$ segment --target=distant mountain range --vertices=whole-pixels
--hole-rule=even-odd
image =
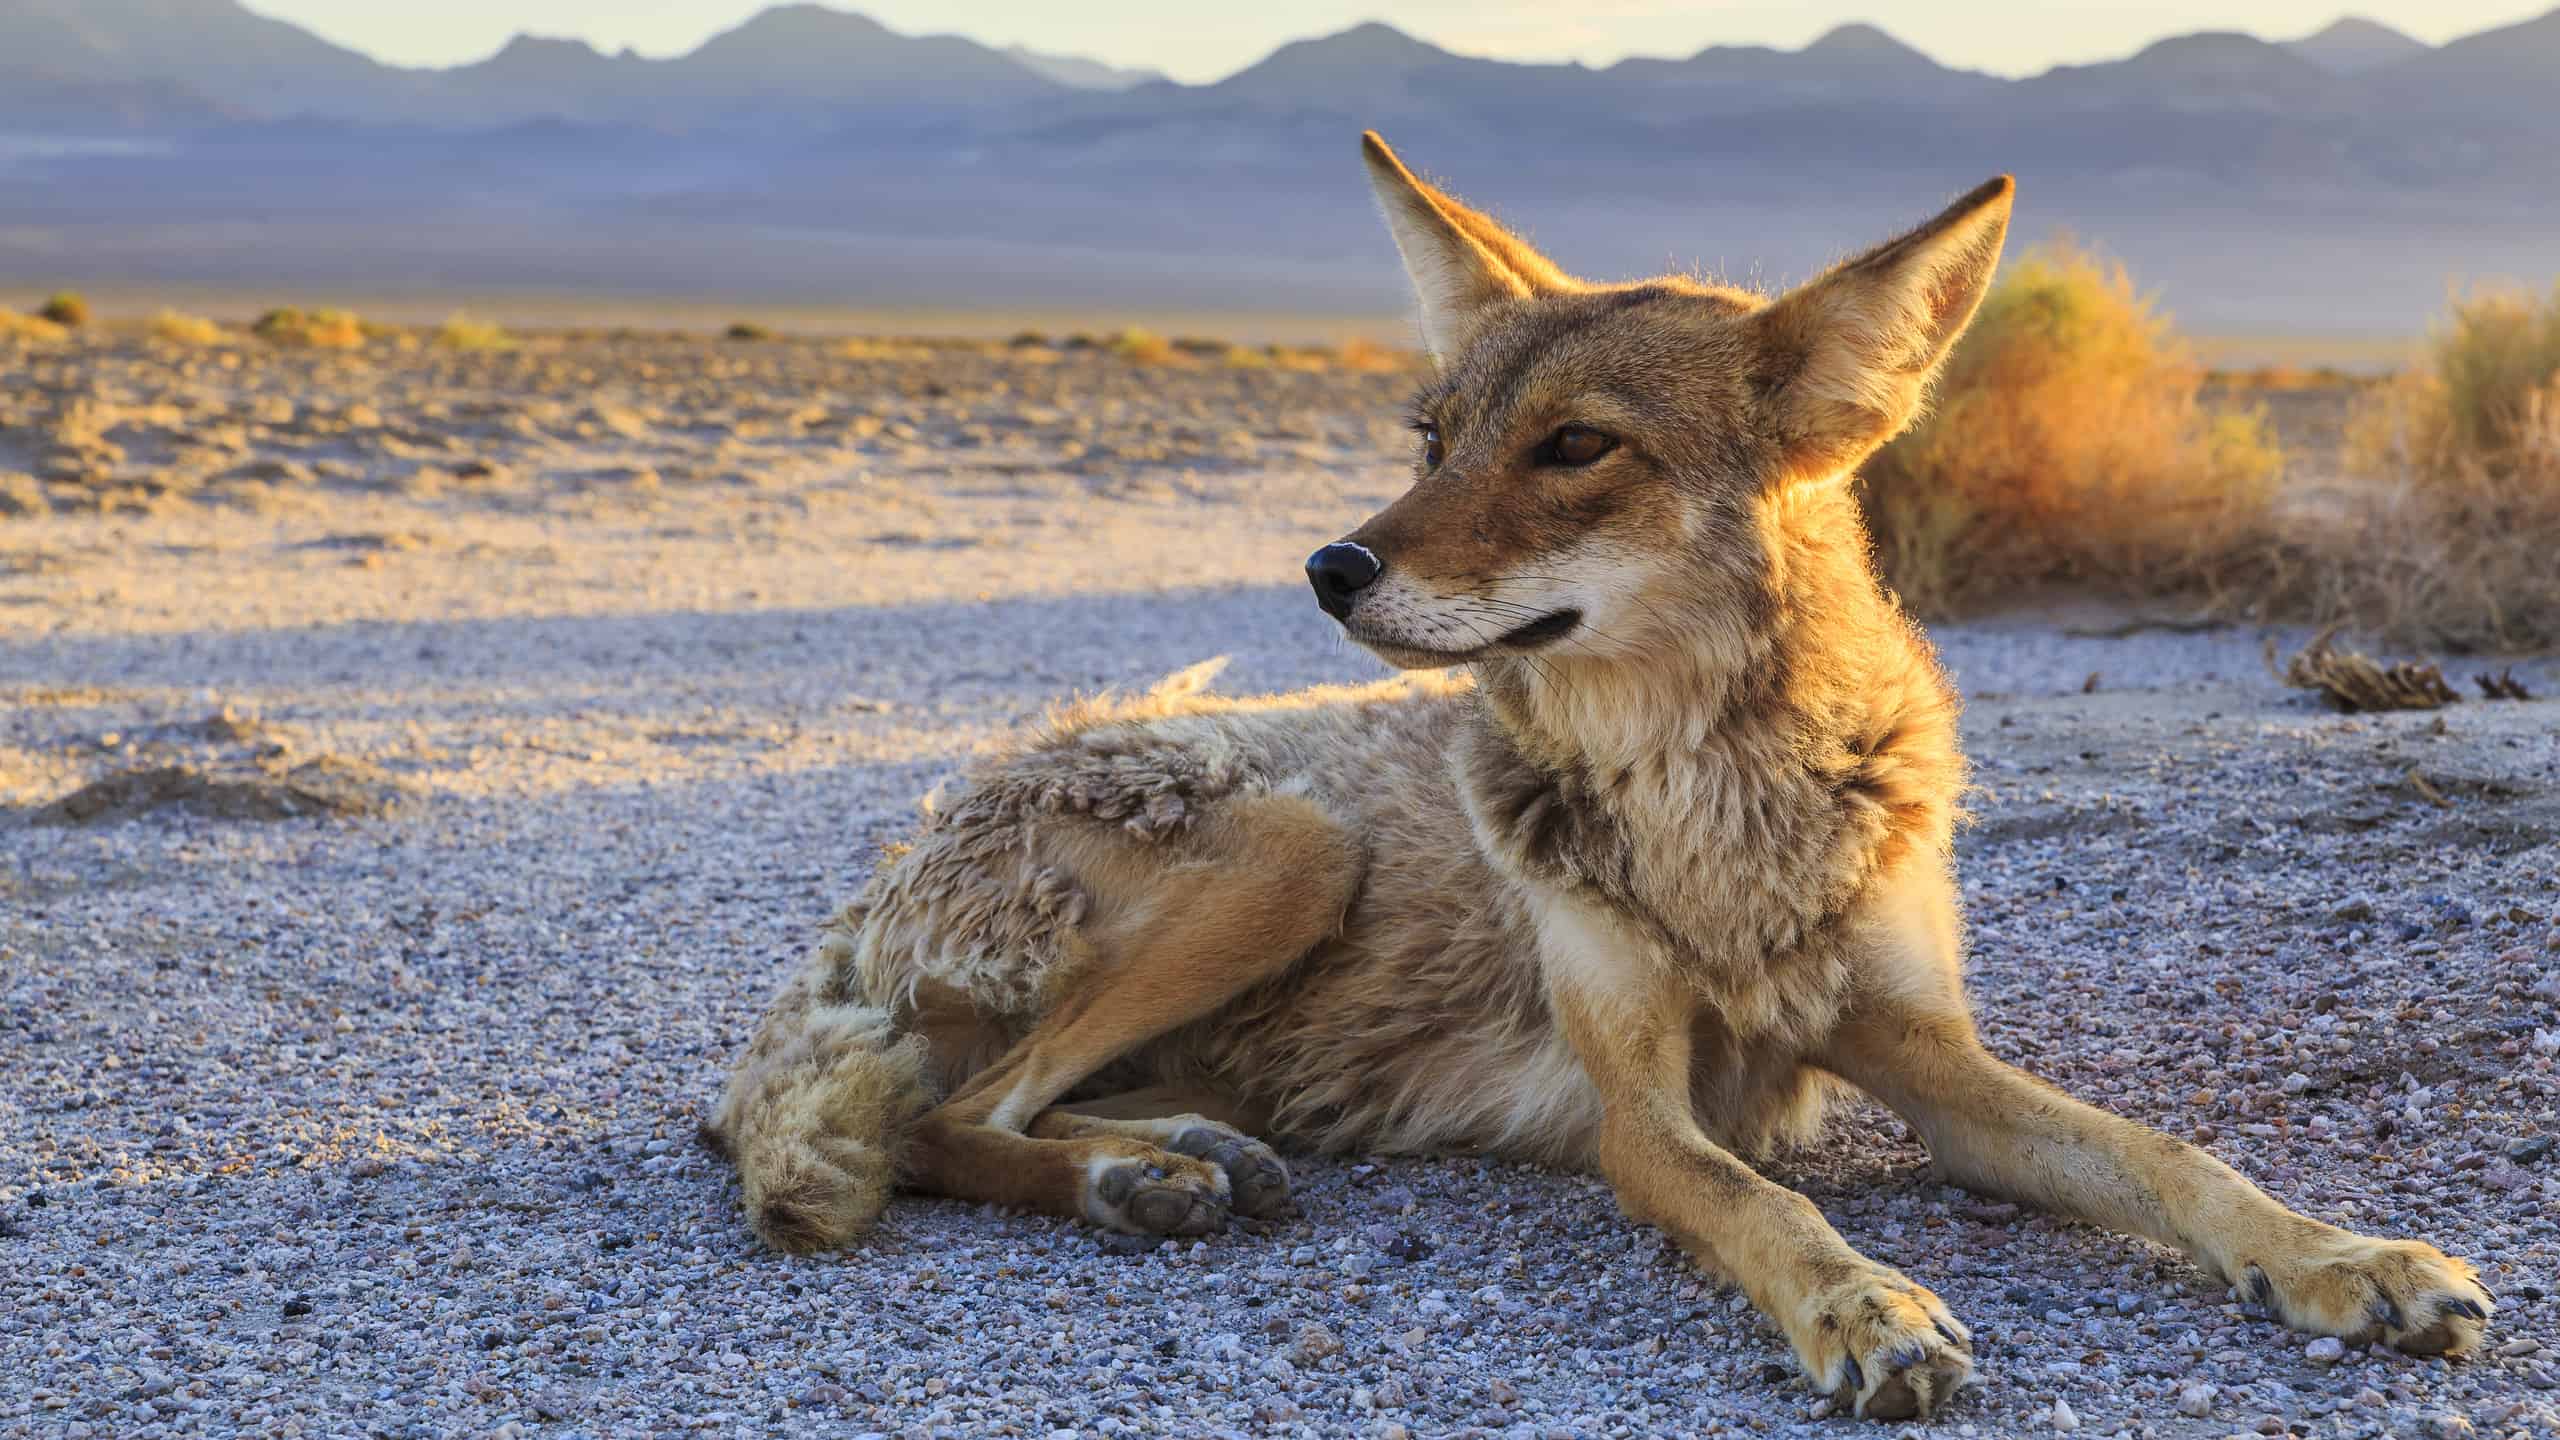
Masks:
[[[0,278],[112,272],[112,278],[464,288],[737,289],[866,303],[1130,303],[1360,306],[1391,302],[1394,280],[1349,159],[1351,136],[1371,125],[1599,272],[1685,262],[1801,268],[1995,169],[2019,173],[2026,221],[2068,221],[2241,323],[2401,323],[2454,273],[2560,270],[2560,10],[2434,48],[2367,19],[2279,43],[2229,31],[2169,36],[2124,59],[2011,79],[1944,66],[1871,24],[1843,25],[1797,51],[1740,45],[1594,67],[1468,58],[1377,23],[1293,43],[1227,78],[1195,87],[1097,61],[897,32],[861,15],[812,4],[781,4],[673,59],[604,54],[581,41],[520,36],[487,60],[442,70],[394,68],[226,0],[0,0]]]
[[[811,4],[777,5],[673,60],[604,54],[582,41],[520,34],[488,60],[437,71],[391,67],[225,0],[0,0],[0,75],[34,75],[60,82],[152,82],[264,120],[311,118],[471,130],[541,119],[687,130],[792,117],[813,123],[867,110],[924,106],[996,107],[1089,89],[1125,88],[1124,72],[1076,58],[1002,52],[958,36],[906,36],[858,14]],[[137,115],[136,127],[197,123],[181,109],[167,116]]]
[[[1049,80],[1074,89],[1120,91],[1151,83],[1172,83],[1160,72],[1149,69],[1120,67],[1088,58],[1034,51],[1020,45],[1004,48],[1003,54]]]
[[[2333,74],[2353,75],[2424,53],[2431,47],[2393,28],[2363,17],[2343,17],[2311,35],[2284,43],[2283,48]]]

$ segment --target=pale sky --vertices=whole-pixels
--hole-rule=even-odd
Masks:
[[[909,33],[957,32],[996,45],[1016,44],[1160,70],[1186,82],[1216,79],[1257,60],[1282,43],[1378,19],[1452,51],[1508,59],[1606,64],[1629,55],[1684,56],[1713,43],[1753,43],[1795,47],[1844,20],[1870,20],[1948,64],[2012,75],[2125,55],[2163,34],[2240,27],[2274,40],[2318,30],[2348,7],[2433,43],[2539,14],[2543,0],[2263,0],[2235,5],[2194,0],[2112,0],[2058,4],[2013,0],[1847,0],[1740,0],[1736,3],[1653,3],[1635,0],[1275,0],[1221,14],[1198,0],[841,0],[836,8],[855,9]],[[399,65],[448,65],[484,58],[518,31],[583,38],[608,51],[630,47],[653,57],[680,53],[763,8],[767,0],[441,0],[435,4],[387,4],[380,0],[245,0],[250,7]]]

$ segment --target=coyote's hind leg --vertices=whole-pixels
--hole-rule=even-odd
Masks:
[[[912,1183],[934,1193],[1037,1209],[1135,1233],[1192,1234],[1218,1227],[1233,1207],[1264,1214],[1286,1200],[1286,1174],[1260,1146],[1232,1129],[1192,1116],[1179,1125],[1160,1117],[1101,1117],[1049,1110],[1070,1088],[1148,1041],[1217,1010],[1249,988],[1283,971],[1339,929],[1362,870],[1351,838],[1316,806],[1299,798],[1267,795],[1222,803],[1177,845],[1136,841],[1099,826],[1080,834],[1074,870],[1095,901],[1077,940],[1090,956],[1070,990],[1021,1042],[918,1122],[913,1138]]]

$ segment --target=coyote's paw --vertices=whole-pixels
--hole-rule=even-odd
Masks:
[[[1138,1155],[1111,1155],[1095,1161],[1088,1173],[1084,1212],[1093,1223],[1126,1233],[1146,1235],[1197,1236],[1223,1229],[1229,1217],[1231,1187],[1224,1171],[1203,1161],[1147,1147]]]
[[[2242,1267],[2242,1291],[2296,1329],[2361,1343],[2382,1340],[2409,1353],[2458,1355],[2474,1348],[2484,1334],[2495,1304],[2469,1264],[2421,1241],[2387,1241],[2336,1232],[2288,1255],[2262,1257]]]
[[[1227,1175],[1234,1211],[1251,1218],[1264,1220],[1279,1215],[1288,1205],[1292,1186],[1286,1167],[1269,1146],[1226,1125],[1188,1115],[1178,1122],[1183,1126],[1167,1144],[1169,1151],[1209,1162]]]
[[[1868,1419],[1895,1421],[1928,1417],[1971,1379],[1973,1364],[1970,1336],[1933,1293],[1892,1270],[1876,1265],[1843,1285],[1808,1298],[1792,1337],[1805,1370],[1815,1388],[1830,1391],[1841,1408]]]

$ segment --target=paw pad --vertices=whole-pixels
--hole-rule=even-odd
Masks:
[[[1129,1233],[1169,1236],[1206,1235],[1225,1227],[1229,1211],[1215,1172],[1198,1169],[1175,1170],[1137,1160],[1121,1160],[1101,1169],[1092,1182],[1089,1211],[1095,1221]]]
[[[1227,1127],[1203,1122],[1179,1133],[1167,1147],[1175,1153],[1199,1159],[1217,1167],[1227,1176],[1235,1211],[1255,1219],[1273,1218],[1285,1209],[1292,1191],[1286,1167],[1266,1144]]]

